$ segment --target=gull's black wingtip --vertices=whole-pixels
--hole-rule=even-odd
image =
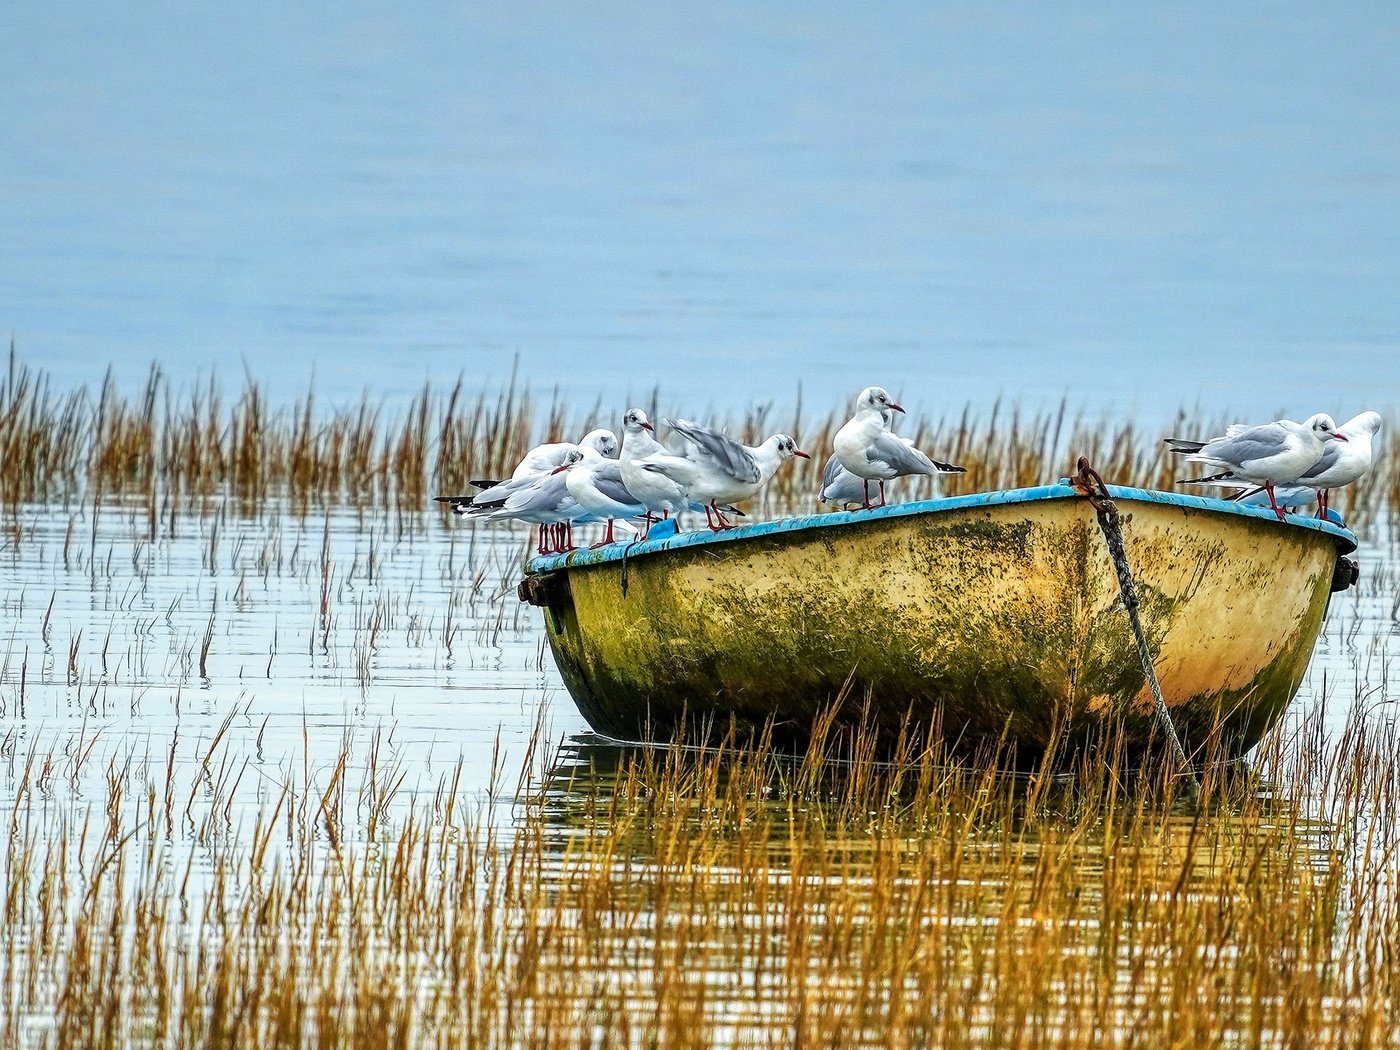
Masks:
[[[434,502],[449,506],[455,511],[461,512],[467,510],[472,506],[474,497],[469,495],[451,496],[440,495],[433,497]]]

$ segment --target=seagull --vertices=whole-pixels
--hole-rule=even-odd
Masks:
[[[1173,453],[1183,455],[1190,462],[1199,462],[1223,469],[1221,473],[1200,479],[1190,479],[1189,484],[1240,480],[1262,486],[1279,521],[1286,519],[1274,496],[1274,487],[1295,485],[1308,470],[1318,463],[1332,440],[1347,442],[1348,438],[1338,430],[1330,414],[1318,413],[1301,423],[1286,419],[1256,426],[1236,425],[1229,427],[1225,435],[1203,442],[1180,439],[1167,439]]]
[[[865,497],[864,488],[865,480],[845,469],[833,453],[828,459],[823,469],[822,483],[818,496],[818,502],[835,504],[839,506],[859,502]],[[887,409],[881,413],[888,427],[892,425],[894,414],[893,410]],[[901,436],[899,440],[912,447],[912,440]]]
[[[654,428],[643,410],[630,408],[624,417],[624,431],[619,461],[621,479],[629,492],[646,510],[644,517],[648,526],[658,518],[666,518],[687,508],[690,502],[686,486],[697,477],[698,467],[694,462],[672,452],[654,438]]]
[[[1354,483],[1371,470],[1375,460],[1374,437],[1382,427],[1382,417],[1376,411],[1364,411],[1336,428],[1338,435],[1344,437],[1343,444],[1328,442],[1321,458],[1298,479],[1298,485],[1287,490],[1287,504],[1282,493],[1276,493],[1280,505],[1302,506],[1316,498],[1318,502],[1318,518],[1324,518],[1330,505],[1330,491]],[[1250,503],[1259,502],[1256,498],[1265,489],[1258,487],[1234,497],[1234,501]]]
[[[810,459],[809,454],[797,448],[794,438],[784,434],[773,434],[757,447],[746,446],[713,429],[681,419],[665,422],[688,443],[685,457],[699,468],[687,487],[690,499],[703,504],[708,524],[713,532],[736,527],[724,518],[720,503],[733,504],[750,498],[773,478],[783,463],[794,457]]]
[[[596,450],[572,446],[559,465],[543,473],[505,481],[474,497],[436,497],[438,501],[450,504],[454,513],[473,519],[492,520],[518,520],[541,526],[537,551],[542,554],[573,550],[571,527],[573,521],[587,518],[588,514],[568,492],[566,479],[560,475],[567,467],[582,460],[587,455],[600,456]]]
[[[529,485],[510,494],[501,505],[491,507],[473,506],[470,510],[471,516],[518,520],[541,526],[537,550],[539,554],[560,553],[577,549],[572,542],[572,522],[587,517],[587,513],[569,491],[565,471],[573,464],[581,461],[586,453],[576,447],[566,455],[563,463],[548,473],[539,476]]]
[[[514,470],[512,479],[528,475],[538,475],[551,471],[562,464],[569,452],[578,447],[593,449],[603,457],[616,458],[619,453],[619,440],[611,430],[601,428],[590,431],[576,443],[562,442],[547,443],[536,446],[529,451]],[[478,485],[478,481],[471,484]]]
[[[583,449],[580,460],[566,465],[565,476],[567,489],[578,504],[590,517],[606,521],[606,531],[603,540],[593,546],[603,546],[614,542],[614,520],[642,516],[647,513],[647,507],[632,496],[622,479],[620,461],[606,458],[592,449]]]
[[[467,514],[473,506],[499,509],[510,495],[528,488],[540,477],[560,466],[570,452],[579,448],[593,449],[603,457],[616,457],[619,451],[619,440],[611,430],[596,429],[586,434],[578,443],[556,442],[541,444],[529,450],[507,480],[474,479],[470,481],[471,486],[488,491],[472,495],[434,496],[436,502],[447,504],[458,514]]]
[[[884,482],[897,477],[922,474],[933,476],[945,473],[964,473],[966,468],[934,460],[892,433],[886,414],[892,411],[903,413],[904,409],[892,400],[882,387],[868,387],[857,397],[855,414],[837,433],[833,442],[835,458],[843,468],[862,480],[862,509],[870,509],[869,481],[879,480],[880,506],[885,505]]]

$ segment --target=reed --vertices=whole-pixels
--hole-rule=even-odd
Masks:
[[[507,826],[499,808],[460,795],[461,768],[433,788],[408,790],[394,761],[343,754],[319,774],[291,763],[242,835],[224,831],[242,767],[215,734],[192,787],[176,783],[176,763],[113,761],[89,816],[52,817],[70,760],[3,742],[18,791],[7,820],[6,883],[0,922],[0,1040],[11,1046],[656,1046],[1100,1047],[1225,1045],[1343,1047],[1385,1044],[1400,991],[1395,861],[1400,761],[1394,726],[1355,716],[1336,740],[1324,741],[1314,720],[1273,741],[1251,766],[1212,764],[1198,806],[1182,808],[1165,769],[1127,767],[1104,752],[1069,767],[1010,777],[992,754],[961,760],[910,745],[897,762],[877,760],[869,739],[832,732],[800,760],[766,747],[581,749],[527,756]],[[498,763],[493,794],[507,782]]]
[[[85,388],[56,395],[47,376],[20,361],[12,350],[8,373],[0,387],[0,504],[11,506],[34,500],[86,500],[103,494],[144,498],[153,527],[178,506],[220,495],[233,496],[246,513],[273,497],[300,511],[343,504],[411,513],[428,512],[432,494],[470,491],[470,480],[506,476],[529,447],[540,441],[565,439],[600,425],[616,429],[623,406],[572,409],[556,398],[541,404],[515,376],[502,390],[470,392],[462,380],[442,391],[425,386],[402,411],[391,414],[368,396],[355,405],[321,408],[310,390],[288,406],[272,407],[260,383],[248,376],[237,396],[229,399],[213,379],[182,393],[154,366],[139,396],[125,397],[109,375],[96,395]],[[910,434],[920,446],[968,468],[966,474],[943,479],[938,490],[952,494],[1049,483],[1066,473],[1078,455],[1087,455],[1110,482],[1169,488],[1182,467],[1164,452],[1160,433],[1133,422],[1086,416],[1066,401],[1051,410],[1028,411],[1000,401],[984,414],[966,406],[942,418],[913,420]],[[715,423],[751,443],[777,430],[792,433],[815,458],[784,469],[749,513],[773,515],[815,511],[820,471],[835,432],[847,416],[844,404],[815,419],[799,401],[787,417],[767,406]],[[1394,517],[1387,512],[1400,495],[1400,436],[1393,428],[1382,435],[1381,466],[1359,485],[1338,494],[1335,505],[1360,529]],[[1182,411],[1169,432],[1215,431],[1229,421],[1224,416],[1204,426]],[[903,497],[932,492],[927,481],[903,480],[894,491]]]

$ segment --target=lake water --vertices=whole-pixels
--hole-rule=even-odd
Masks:
[[[31,756],[86,756],[54,799],[80,815],[100,793],[112,762],[172,763],[188,773],[216,757],[248,771],[236,798],[248,825],[304,763],[325,773],[345,750],[359,773],[373,760],[404,772],[405,804],[462,761],[461,791],[488,803],[494,777],[504,773],[512,789],[538,727],[546,743],[557,744],[589,730],[560,681],[536,610],[517,601],[523,534],[507,528],[473,527],[434,514],[410,517],[344,510],[298,518],[276,511],[245,518],[218,502],[203,516],[180,517],[152,541],[143,503],[100,508],[24,507],[1,557],[6,629],[0,668],[0,739],[4,740],[0,813],[15,803],[12,792]],[[1335,599],[1294,711],[1309,711],[1326,700],[1329,726],[1339,731],[1355,704],[1383,714],[1400,696],[1400,677],[1388,672],[1400,644],[1393,548],[1383,527],[1363,550],[1364,584]]]
[[[64,385],[97,379],[110,363],[133,386],[153,359],[182,381],[212,369],[234,380],[245,367],[290,398],[313,372],[325,398],[348,401],[366,388],[395,402],[427,379],[504,380],[517,356],[524,379],[593,402],[664,384],[686,414],[805,394],[823,409],[876,379],[928,413],[1009,394],[1034,405],[1068,393],[1074,406],[1161,416],[1186,403],[1251,417],[1326,408],[1344,417],[1365,406],[1400,404],[1398,273],[1400,269],[1400,8],[1386,3],[1219,5],[1184,3],[1093,12],[1064,5],[679,5],[252,3],[225,8],[18,0],[0,11],[8,74],[0,98],[0,324]]]
[[[215,371],[236,387],[245,368],[284,400],[315,384],[324,406],[370,393],[394,410],[426,381],[494,386],[512,373],[585,409],[662,386],[678,415],[803,397],[821,415],[873,380],[894,388],[915,417],[989,407],[998,396],[1157,420],[1198,404],[1208,419],[1399,406],[1400,63],[1400,7],[1376,3],[1089,11],[1054,5],[667,5],[260,3],[211,8],[21,1],[0,8],[7,71],[0,97],[0,323],[61,390],[98,381],[108,366],[131,389],[155,360],[179,386]],[[371,851],[377,798],[352,785],[391,784],[395,816],[449,788],[512,825],[515,778],[535,738],[567,742],[587,729],[559,681],[533,610],[515,601],[522,538],[424,515],[334,509],[296,517],[274,500],[250,516],[218,500],[150,530],[143,504],[58,502],[7,511],[0,549],[5,631],[0,668],[0,814],[15,841],[84,842],[57,866],[85,870],[104,820],[136,829],[172,782],[190,796],[142,833],[207,876],[220,852],[242,858],[289,784],[322,790],[346,755],[351,804],[340,834]],[[1363,586],[1335,599],[1296,710],[1325,705],[1333,729],[1358,707],[1386,719],[1400,693],[1390,666],[1400,640],[1395,542],[1384,520],[1362,546]],[[54,1008],[38,993],[31,1023],[42,1040]],[[28,951],[23,915],[10,945]]]

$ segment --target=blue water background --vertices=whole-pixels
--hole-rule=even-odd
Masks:
[[[15,0],[0,8],[6,71],[0,98],[0,326],[64,384],[97,380],[109,364],[133,387],[153,359],[181,382],[213,371],[236,384],[246,368],[290,399],[314,376],[323,399],[350,401],[366,389],[394,404],[425,381],[501,382],[518,358],[523,379],[592,403],[661,385],[678,412],[804,397],[823,410],[877,380],[924,412],[1009,397],[1154,417],[1194,404],[1244,417],[1400,405],[1400,6],[1385,3],[1084,5],[363,3],[196,5]]]

